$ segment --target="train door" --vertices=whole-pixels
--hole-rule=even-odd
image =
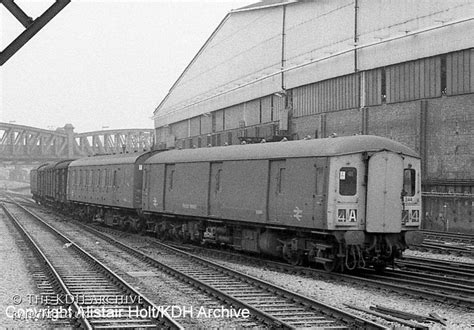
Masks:
[[[221,214],[221,206],[222,184],[221,180],[222,170],[222,162],[216,163],[211,163],[209,186],[209,215],[219,217]]]
[[[57,201],[58,200],[61,202],[63,202],[63,187],[65,187],[65,169],[61,168],[56,171],[57,173],[57,178],[56,191],[55,196]]]
[[[118,168],[114,168],[112,171],[112,198],[111,203],[114,204],[117,202],[118,194],[118,177],[119,175],[118,170],[119,170]]]
[[[314,182],[313,203],[314,225],[318,227],[322,227],[326,221],[327,216],[326,209],[326,200],[325,193],[327,184],[326,180],[327,158],[316,158],[316,161],[314,165]]]
[[[367,195],[367,219],[366,228],[367,232],[374,232],[397,233],[401,231],[401,226],[402,204],[401,195],[403,187],[403,160],[401,156],[397,154],[385,151],[374,154],[369,160]]]
[[[270,162],[270,181],[269,185],[268,206],[268,218],[269,222],[278,222],[281,220],[282,212],[284,209],[285,202],[286,178],[286,160],[275,160]]]
[[[163,207],[164,211],[171,212],[175,212],[175,201],[173,191],[177,190],[176,189],[176,185],[175,164],[166,164],[165,169],[165,173],[164,196],[164,200],[163,198],[164,203]]]
[[[136,199],[136,202],[139,208],[148,209],[149,207],[148,193],[150,178],[150,166],[144,165],[145,164],[140,164],[138,169],[142,168],[141,174],[143,175],[139,175],[139,184],[136,185],[137,189],[141,186],[142,189],[140,193],[141,202],[141,206],[139,205],[140,201]],[[138,189],[137,192],[138,194]]]

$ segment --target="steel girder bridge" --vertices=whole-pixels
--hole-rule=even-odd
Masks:
[[[128,153],[140,151],[147,151],[152,149],[154,142],[154,129],[133,129],[105,130],[83,133],[74,133],[74,127],[70,124],[65,125],[64,128],[60,128],[54,131],[19,125],[0,122],[0,162],[15,164],[33,164],[50,160],[73,159],[101,154],[109,154]]]

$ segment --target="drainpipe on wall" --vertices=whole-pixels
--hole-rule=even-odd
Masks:
[[[284,99],[284,109],[280,111],[279,122],[279,131],[287,131],[290,129],[289,120],[289,114],[291,107],[289,100],[289,96],[286,90],[285,85],[285,78],[284,74],[285,64],[285,53],[286,31],[286,5],[282,5],[282,27],[281,50],[281,92],[278,92],[278,94],[281,94]]]

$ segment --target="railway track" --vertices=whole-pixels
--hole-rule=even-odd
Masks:
[[[226,260],[236,260],[242,262],[248,262],[284,273],[304,275],[314,278],[328,279],[337,281],[341,281],[387,289],[404,294],[409,294],[415,297],[433,300],[458,306],[472,308],[474,305],[474,294],[472,284],[472,276],[465,279],[461,279],[456,276],[447,277],[439,274],[430,276],[426,273],[406,272],[388,269],[386,274],[382,275],[377,274],[371,270],[350,274],[328,273],[322,270],[305,267],[293,266],[282,262],[267,260],[237,253],[193,246],[184,248],[196,253],[214,258]]]
[[[380,283],[393,283],[398,286],[402,286],[408,288],[412,288],[415,290],[422,288],[428,291],[440,301],[450,301],[460,305],[471,306],[471,309],[474,305],[474,288],[472,279],[461,279],[454,277],[448,277],[441,275],[429,274],[422,272],[393,269],[386,269],[383,274],[377,274],[374,270],[364,269],[360,275],[365,279],[374,280]]]
[[[457,279],[459,277],[472,278],[470,274],[464,270],[458,270],[456,275],[454,268],[446,283],[446,275],[441,278],[425,274],[417,278],[407,278],[408,274],[403,274],[408,268],[413,269],[415,266],[419,268],[423,266],[413,258],[408,258],[399,261],[405,265],[398,264],[395,266],[404,268],[404,270],[397,269],[394,274],[388,274],[392,269],[386,274],[390,276],[377,278],[378,275],[369,273],[369,275],[360,277],[352,275],[330,274],[314,269],[303,267],[295,267],[287,264],[254,258],[244,255],[217,250],[204,249],[200,247],[193,246],[184,248],[180,245],[178,249],[184,249],[188,251],[197,251],[213,257],[217,255],[226,260],[236,258],[241,261],[246,262],[253,259],[252,263],[257,263],[260,267],[265,264],[265,267],[287,273],[300,274],[304,274],[310,277],[328,278],[338,281],[348,282],[381,288],[385,288],[395,292],[408,293],[412,296],[418,297],[464,307],[472,308],[473,304],[472,281]],[[104,231],[115,234],[112,235],[127,236],[127,234],[108,228],[101,228]],[[224,300],[235,306],[240,306],[223,296]],[[207,291],[217,296],[220,294],[202,287],[202,290]],[[194,283],[185,277],[180,277],[186,282]],[[436,265],[430,265],[434,269],[430,270],[435,273]],[[461,268],[455,263],[451,263],[453,267]],[[425,262],[423,267],[429,267]],[[147,242],[152,240],[144,238]],[[442,274],[447,275],[447,270]],[[269,320],[266,324],[271,324]],[[426,281],[427,277],[431,280]],[[444,283],[440,283],[442,279]]]
[[[408,270],[423,271],[428,273],[441,274],[446,277],[447,276],[451,276],[458,277],[464,279],[471,280],[467,284],[474,286],[474,264],[470,263],[463,263],[443,260],[427,258],[404,257],[401,259],[397,259],[395,265],[401,269]]]
[[[272,284],[214,263],[173,247],[169,245],[154,241],[152,250],[156,252],[153,257],[138,250],[124,244],[103,232],[84,224],[80,224],[85,229],[118,246],[155,266],[161,270],[216,297],[237,309],[242,310],[247,309],[251,315],[260,320],[268,326],[282,328],[302,328],[306,327],[333,328],[361,328],[384,329],[384,327],[376,323],[295,293],[276,286]]]
[[[425,239],[445,240],[453,242],[460,242],[470,244],[474,244],[474,234],[459,233],[445,232],[426,230],[419,231],[423,234]]]
[[[31,247],[48,268],[48,274],[52,277],[51,281],[55,284],[56,290],[50,290],[49,295],[40,299],[42,299],[52,299],[51,303],[54,307],[49,310],[51,314],[60,312],[63,318],[70,319],[73,326],[87,329],[146,328],[158,328],[179,329],[183,328],[165,313],[159,313],[160,309],[103,264],[34,214],[24,208],[18,209],[19,205],[6,207],[3,203],[2,208],[8,217],[25,238]],[[44,304],[45,300],[39,301]],[[16,208],[13,212],[11,208]]]
[[[432,301],[433,300],[441,302],[445,304],[458,306],[464,309],[472,310],[473,305],[472,294],[470,297],[462,296],[455,292],[455,288],[449,283],[443,285],[438,283],[423,286],[423,280],[407,282],[407,278],[396,279],[395,275],[387,274],[388,278],[369,278],[363,275],[357,276],[341,274],[329,274],[325,272],[305,267],[294,267],[290,265],[254,258],[244,255],[239,254],[200,248],[195,246],[176,246],[188,252],[198,250],[203,250],[210,251],[209,255],[214,256],[219,254],[227,261],[235,255],[238,261],[248,262],[251,258],[259,268],[263,267],[291,274],[304,274],[311,278],[316,278],[320,277],[329,278],[341,282],[345,282],[355,286],[360,286],[361,282],[364,286],[372,286],[378,288],[383,288],[403,294],[408,293],[412,296]],[[126,236],[123,232],[108,228],[100,228],[102,230],[121,237]],[[423,327],[423,325],[417,325],[398,319],[396,322],[408,327]],[[387,316],[387,320],[394,321],[394,320]],[[271,264],[277,266],[272,268]],[[384,318],[380,313],[378,316]],[[348,306],[352,309],[354,307]]]
[[[423,230],[421,231],[424,236],[424,240],[422,244],[413,247],[422,250],[430,250],[450,254],[463,255],[470,256],[474,256],[474,235],[470,234],[444,232]]]

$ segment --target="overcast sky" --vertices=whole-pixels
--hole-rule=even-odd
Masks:
[[[0,68],[0,121],[42,128],[62,127],[67,123],[73,124],[77,133],[100,130],[104,127],[115,128],[153,128],[152,114],[156,107],[193,57],[229,11],[258,1],[235,1],[231,0],[209,1],[95,1],[73,0],[70,4],[64,9],[32,39]],[[1,50],[23,30],[23,26],[0,4],[1,34]],[[55,1],[27,1],[17,0],[18,5],[35,19]]]

